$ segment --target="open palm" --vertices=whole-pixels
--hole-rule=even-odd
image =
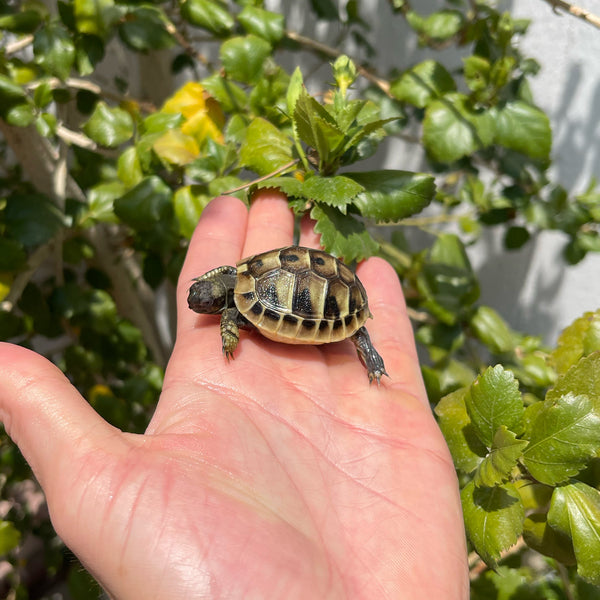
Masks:
[[[191,279],[214,267],[235,264],[241,257],[292,243],[293,220],[284,199],[275,192],[262,192],[249,211],[234,198],[218,198],[206,208],[192,241],[178,286],[178,333],[159,404],[145,435],[121,433],[102,420],[51,363],[27,350],[7,344],[0,344],[0,417],[34,469],[46,493],[54,524],[59,534],[113,597],[121,599],[219,598],[236,599],[467,599],[466,554],[457,485],[450,456],[429,409],[399,283],[391,267],[379,259],[368,260],[358,271],[367,291],[374,319],[366,323],[375,346],[383,357],[390,377],[371,387],[351,341],[322,346],[290,346],[269,341],[255,331],[243,331],[234,359],[227,362],[221,353],[218,317],[195,314],[187,308],[186,298]],[[307,221],[301,231],[301,245],[317,246],[318,240]]]

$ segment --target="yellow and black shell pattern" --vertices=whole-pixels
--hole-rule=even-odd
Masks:
[[[243,260],[237,264],[237,279],[234,292],[234,301],[240,313],[266,337],[276,341],[295,344],[320,344],[338,341],[353,335],[371,315],[364,287],[354,273],[343,263],[331,255],[322,251],[296,246],[291,246],[256,255]]]

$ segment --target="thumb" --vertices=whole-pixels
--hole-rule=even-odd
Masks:
[[[58,368],[40,355],[22,347],[6,343],[0,343],[0,418],[8,434],[19,447],[51,502],[53,490],[61,487],[59,481],[77,456],[96,447],[102,447],[102,440],[115,435],[116,430],[102,419],[82,397]]]

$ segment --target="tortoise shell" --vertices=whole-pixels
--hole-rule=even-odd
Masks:
[[[354,273],[339,260],[323,251],[296,246],[291,246],[255,255],[237,263],[237,277],[234,293],[234,301],[240,313],[266,337],[276,341],[300,344],[318,344],[339,341],[351,336],[360,328],[371,315],[364,287]]]

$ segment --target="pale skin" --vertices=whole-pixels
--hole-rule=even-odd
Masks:
[[[384,260],[373,258],[360,265],[357,271],[368,293],[373,318],[367,325],[372,341],[384,359],[390,377],[371,387],[351,341],[316,347],[284,345],[266,340],[259,333],[243,331],[233,361],[222,356],[218,316],[193,314],[185,301],[192,279],[218,265],[234,265],[241,257],[292,244],[293,220],[284,198],[278,192],[262,191],[249,210],[235,198],[218,197],[205,209],[191,243],[177,288],[178,316],[177,340],[165,375],[164,390],[145,435],[122,433],[101,419],[54,365],[33,352],[11,344],[0,344],[0,417],[13,440],[19,445],[45,492],[56,531],[113,598],[123,600],[178,599],[303,600],[468,599],[467,557],[457,481],[449,452],[432,415],[423,386],[410,323],[396,274]],[[317,248],[319,240],[307,220],[302,225],[300,244]]]

